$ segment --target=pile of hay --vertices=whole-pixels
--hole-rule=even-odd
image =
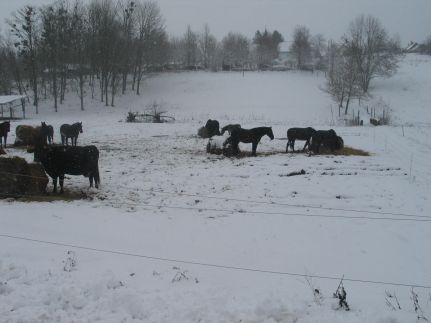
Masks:
[[[237,154],[234,152],[231,144],[225,144],[226,138],[222,136],[215,136],[211,138],[210,138],[207,144],[206,149],[207,153],[218,155],[223,155],[227,157],[231,157],[240,153],[239,148]]]
[[[335,150],[333,154],[330,149],[323,147],[320,149],[320,153],[318,154],[329,155],[334,155],[353,156],[370,156],[370,153],[366,151],[346,146],[338,150]]]
[[[0,198],[14,197],[18,197],[32,195],[38,195],[45,194],[47,185],[49,180],[42,166],[36,163],[27,163],[25,159],[17,157],[8,158],[4,157],[0,157]]]

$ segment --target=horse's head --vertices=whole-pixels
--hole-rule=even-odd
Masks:
[[[274,135],[272,129],[272,127],[269,127],[268,130],[267,134],[270,139],[272,140],[274,139]]]
[[[83,133],[82,122],[79,122],[78,124],[78,128],[80,133]]]

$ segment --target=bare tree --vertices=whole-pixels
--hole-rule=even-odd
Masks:
[[[11,94],[13,85],[13,79],[12,72],[10,68],[9,55],[10,50],[11,50],[5,42],[2,39],[0,34],[0,94]]]
[[[249,62],[250,54],[250,41],[243,35],[238,33],[234,33],[230,32],[228,35],[223,38],[222,43],[222,55],[223,65],[226,65],[230,67],[243,67]]]
[[[33,92],[33,104],[36,108],[36,113],[38,113],[39,96],[38,95],[38,80],[39,76],[38,55],[38,44],[40,36],[38,27],[39,19],[35,8],[31,6],[25,6],[13,14],[13,19],[8,22],[12,30],[12,34],[17,40],[14,45],[18,50],[19,53],[23,58],[29,74],[29,78]]]
[[[331,42],[328,51],[328,58],[329,56],[326,90],[338,103],[339,111],[344,107],[344,113],[347,114],[351,99],[361,97],[363,94],[359,81],[359,73],[353,53],[354,51],[354,47],[350,42],[345,42],[339,45]]]
[[[76,66],[74,76],[78,84],[78,93],[80,100],[81,111],[84,111],[84,101],[85,91],[84,87],[86,82],[85,77],[88,72],[88,68],[86,66],[89,61],[88,52],[88,43],[89,39],[88,28],[88,13],[82,2],[78,0],[75,1],[71,15],[71,26],[73,27],[70,34],[71,54],[71,58]]]
[[[122,94],[124,94],[126,90],[127,86],[127,75],[131,72],[132,62],[132,55],[130,55],[133,49],[133,39],[135,31],[135,24],[136,16],[135,12],[136,2],[132,0],[120,0],[119,3],[121,10],[120,16],[121,18],[121,25],[124,41],[124,45],[121,65],[122,81]]]
[[[325,60],[326,48],[326,42],[325,37],[321,34],[317,34],[311,38],[311,44],[312,56],[315,60],[316,62],[315,64],[317,69],[318,69],[322,70],[326,68]]]
[[[202,58],[203,65],[205,69],[207,69],[211,66],[213,66],[213,63],[215,59],[217,47],[217,41],[215,37],[210,33],[210,29],[207,23],[206,25],[205,23],[203,33],[199,36],[198,42],[199,48]]]
[[[198,62],[198,35],[194,32],[191,29],[190,25],[188,25],[182,41],[183,47],[184,62],[187,68],[191,68],[196,66]]]
[[[356,18],[350,25],[348,33],[344,37],[344,41],[350,43],[352,47],[353,54],[355,58],[357,66],[359,72],[360,82],[363,92],[368,92],[371,80],[376,77],[389,77],[397,71],[401,53],[400,49],[399,40],[389,37],[386,31],[382,26],[377,18],[370,16],[362,16]]]
[[[302,69],[304,65],[310,62],[311,55],[310,33],[308,28],[304,26],[297,26],[293,33],[293,41],[290,47],[291,52],[295,55],[297,63],[297,68]]]
[[[144,66],[153,55],[152,54],[154,49],[158,44],[156,40],[160,34],[164,34],[164,28],[163,19],[161,15],[159,7],[156,2],[147,1],[149,2],[138,2],[136,5],[136,14],[138,34],[136,40],[136,51],[134,75],[134,86],[136,82],[136,94],[140,95],[140,84],[145,71]]]

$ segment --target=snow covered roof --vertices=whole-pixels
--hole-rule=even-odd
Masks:
[[[5,96],[0,96],[0,104],[5,104],[13,102],[22,98],[26,98],[26,96],[24,95],[7,95]]]

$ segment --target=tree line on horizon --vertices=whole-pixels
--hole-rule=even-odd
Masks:
[[[240,33],[230,32],[219,41],[211,32],[207,24],[200,32],[193,31],[189,24],[181,37],[174,37],[167,34],[163,17],[157,2],[145,0],[92,0],[85,4],[79,0],[54,0],[52,4],[38,7],[25,6],[17,10],[7,22],[9,30],[0,37],[0,94],[18,93],[31,97],[37,113],[40,100],[53,99],[55,112],[71,91],[77,93],[80,99],[80,108],[84,110],[86,97],[97,98],[107,106],[114,106],[116,96],[130,91],[140,95],[144,76],[153,72],[182,69],[227,70],[264,69],[276,64],[287,64],[279,58],[281,44],[285,38],[277,31],[257,30],[252,39]],[[294,29],[289,47],[290,68],[309,70],[319,69],[325,71],[327,78],[326,90],[347,110],[350,99],[367,93],[372,79],[379,76],[389,76],[395,73],[400,53],[399,41],[390,37],[376,18],[360,16],[352,22],[347,33],[339,42],[327,41],[322,34],[312,35],[306,26],[298,26]]]

